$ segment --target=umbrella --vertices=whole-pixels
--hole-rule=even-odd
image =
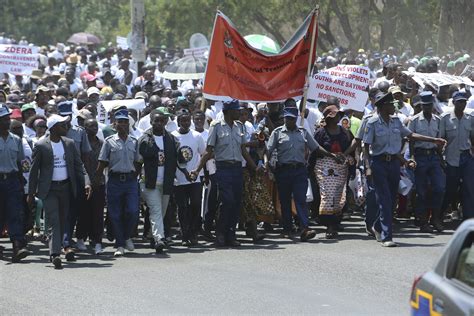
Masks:
[[[171,80],[180,80],[201,79],[203,78],[206,70],[207,59],[200,57],[188,56],[177,60],[167,66],[162,76],[163,78]]]
[[[244,38],[248,43],[248,44],[257,49],[265,52],[272,53],[277,53],[280,51],[280,47],[275,41],[268,37],[264,35],[256,34],[252,34],[244,37]]]
[[[85,44],[89,45],[94,44],[100,44],[101,40],[96,36],[92,34],[88,33],[80,32],[81,33],[76,33],[71,36],[67,41],[68,42],[76,44]]]

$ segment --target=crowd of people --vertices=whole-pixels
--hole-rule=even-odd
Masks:
[[[365,220],[365,231],[385,247],[397,246],[392,237],[393,217],[412,217],[422,233],[442,232],[445,218],[474,218],[474,102],[470,86],[461,84],[421,88],[404,71],[411,67],[418,72],[444,72],[460,76],[471,61],[469,54],[458,52],[438,58],[430,48],[422,57],[407,51],[397,57],[393,48],[378,52],[333,50],[318,57],[313,71],[341,64],[368,65],[373,77],[364,114],[341,107],[337,98],[331,97],[325,101],[306,100],[304,109],[300,100],[288,99],[282,103],[217,102],[203,99],[201,80],[168,80],[162,77],[163,68],[180,55],[164,48],[150,54],[141,69],[131,60],[131,51],[110,47],[98,52],[91,47],[57,46],[40,47],[39,67],[29,76],[5,73],[0,75],[0,230],[13,242],[12,261],[18,262],[30,254],[27,245],[29,239],[46,237],[50,259],[56,269],[62,268],[62,255],[69,261],[76,261],[75,251],[88,251],[87,240],[97,256],[104,252],[103,240],[115,241],[114,256],[119,257],[135,249],[133,240],[141,233],[156,253],[161,253],[180,239],[184,247],[198,246],[201,240],[212,241],[219,247],[240,247],[236,232],[239,228],[256,244],[280,226],[282,237],[307,241],[316,236],[315,223],[325,226],[325,238],[337,238],[344,225],[340,223],[355,210],[361,210]],[[117,100],[104,121],[99,118],[98,109],[104,100]],[[402,172],[414,185],[410,193],[399,194]],[[125,107],[120,100],[143,99],[145,107],[139,110]],[[173,235],[175,224],[179,224],[179,235]]]

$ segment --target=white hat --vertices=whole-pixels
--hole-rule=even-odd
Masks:
[[[69,120],[69,117],[67,116],[61,116],[56,114],[52,114],[47,120],[47,128],[50,129],[55,125],[55,124],[64,122]]]
[[[89,97],[93,94],[100,94],[100,90],[96,87],[91,87],[87,89],[87,96]]]

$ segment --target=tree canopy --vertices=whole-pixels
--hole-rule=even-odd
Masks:
[[[421,53],[430,45],[440,54],[463,49],[472,52],[474,48],[474,41],[470,30],[474,30],[474,3],[470,0],[298,0],[291,1],[285,0],[145,0],[146,14],[145,29],[149,47],[164,45],[183,48],[189,47],[188,40],[192,34],[197,32],[204,33],[210,40],[216,9],[220,10],[232,20],[243,35],[256,33],[266,35],[277,41],[280,45],[284,44],[316,4],[320,5],[318,49],[324,51],[340,46],[352,49],[384,49],[390,46],[403,50],[409,48],[415,53]],[[130,0],[103,0],[99,1],[81,0],[3,0],[0,24],[0,30],[12,35],[18,39],[23,35],[31,42],[40,45],[66,41],[71,34],[84,31],[92,33],[102,38],[105,46],[109,41],[115,43],[115,35],[126,36],[130,30]]]

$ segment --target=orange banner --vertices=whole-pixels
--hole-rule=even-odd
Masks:
[[[250,46],[228,18],[219,11],[216,16],[204,83],[203,92],[205,98],[223,101],[233,99],[251,102],[280,102],[292,97],[301,97],[303,93],[309,59],[313,26],[316,21],[316,11],[313,11],[306,19],[290,40],[285,45],[278,54],[265,53]],[[310,64],[314,63],[316,52],[314,47]],[[315,36],[317,37],[317,27]]]

